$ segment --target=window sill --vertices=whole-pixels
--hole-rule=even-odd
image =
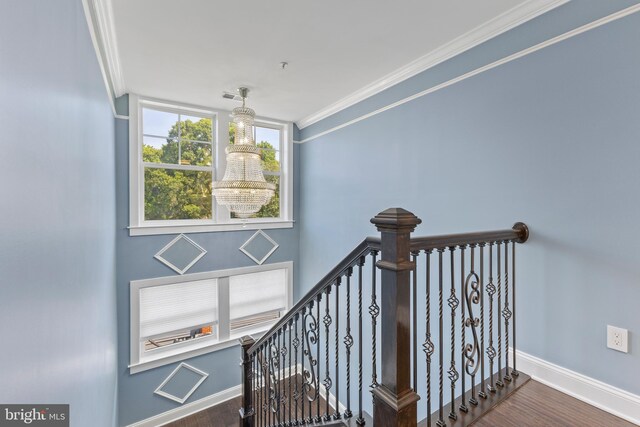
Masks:
[[[295,222],[291,220],[266,220],[262,221],[253,221],[245,223],[204,224],[194,225],[178,225],[174,224],[168,225],[138,226],[128,227],[130,236],[140,236],[187,233],[213,232],[228,231],[236,231],[266,229],[293,228]]]
[[[234,347],[239,345],[239,337],[234,337],[222,342],[219,342],[189,350],[181,351],[177,353],[170,353],[163,357],[155,359],[132,364],[128,366],[130,375],[134,374],[191,358],[224,349]],[[272,325],[269,325],[266,329],[256,332],[251,335],[256,340],[263,336]]]

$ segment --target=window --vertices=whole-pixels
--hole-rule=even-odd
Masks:
[[[292,262],[273,264],[209,272],[134,281],[130,282],[131,346],[131,357],[130,372],[135,373],[234,345],[241,336],[250,334],[256,337],[267,331],[291,306],[292,296]]]
[[[255,142],[262,149],[262,162],[265,179],[276,184],[276,193],[270,202],[248,221],[238,219],[224,207],[217,205],[211,190],[213,181],[222,179],[226,165],[225,147],[233,143],[233,125],[230,121],[230,113],[197,107],[182,106],[141,98],[130,95],[130,235],[166,234],[179,232],[222,231],[241,229],[259,229],[292,227],[292,124],[256,119]]]

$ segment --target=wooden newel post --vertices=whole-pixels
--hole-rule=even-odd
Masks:
[[[248,352],[249,348],[256,342],[251,336],[243,336],[240,340],[241,348],[242,388],[242,406],[239,412],[239,427],[254,427],[254,416],[255,412],[253,407],[252,396],[252,375],[253,377],[251,358]]]
[[[381,378],[380,385],[373,390],[374,406],[374,427],[401,427],[417,425],[417,403],[419,396],[411,387],[411,305],[410,274],[414,266],[410,256],[410,235],[422,221],[413,214],[401,208],[391,208],[380,213],[371,220],[381,234],[381,257],[377,264],[381,271]]]

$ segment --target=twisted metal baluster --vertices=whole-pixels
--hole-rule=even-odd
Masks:
[[[431,250],[426,250],[426,317],[425,340],[423,346],[423,350],[426,357],[426,370],[427,408],[427,427],[431,427],[431,358],[434,351],[434,345],[431,340],[430,323],[431,310],[430,307],[430,260]]]
[[[282,402],[282,377],[281,379],[282,371],[282,367],[280,358],[281,356],[281,341],[282,329],[279,329],[277,335],[277,351],[276,356],[278,360],[277,363],[277,382],[276,411],[276,417],[279,424],[282,420],[281,406]]]
[[[371,252],[373,260],[372,267],[372,290],[371,303],[369,307],[369,312],[372,319],[372,382],[370,388],[374,388],[378,385],[377,380],[377,341],[376,337],[377,333],[377,318],[380,312],[380,309],[377,303],[376,290],[376,261],[378,252],[374,250]]]
[[[300,401],[301,411],[300,424],[304,424],[305,420],[305,405],[304,398],[307,393],[307,385],[308,383],[305,368],[305,353],[306,331],[305,325],[306,315],[306,307],[303,306],[301,313],[301,350],[300,354],[301,362],[301,372],[302,376],[301,380]]]
[[[513,313],[512,324],[513,346],[513,369],[511,373],[512,377],[517,377],[519,373],[516,368],[516,264],[515,266],[516,260],[515,256],[516,250],[516,244],[514,240],[512,243],[512,309]]]
[[[340,419],[341,415],[339,409],[339,377],[340,379],[339,370],[339,341],[340,337],[339,330],[339,296],[340,292],[339,287],[341,284],[341,277],[338,277],[336,281],[335,298],[335,343],[334,347],[335,353],[335,388],[336,392],[335,397],[335,405],[333,419]],[[329,399],[329,396],[326,397]]]
[[[294,397],[295,413],[294,411],[295,418],[292,423],[292,425],[298,425],[298,402],[300,398],[299,392],[298,381],[298,365],[299,364],[295,363]],[[297,312],[294,317],[294,326],[295,336],[293,341],[294,353],[294,362],[298,360],[298,350],[300,343],[299,338],[298,325],[298,321],[299,315]]]
[[[487,292],[489,296],[489,345],[486,351],[486,353],[489,359],[489,375],[490,383],[488,386],[488,390],[492,393],[496,391],[494,381],[494,359],[496,355],[495,349],[493,346],[493,320],[494,316],[493,305],[493,298],[496,291],[495,285],[493,283],[493,244],[492,241],[489,245],[489,282],[487,286]]]
[[[317,364],[318,382],[320,378],[320,369],[321,365],[320,360],[320,349],[321,345],[320,334],[320,305],[322,298],[322,292],[320,292],[317,297],[316,312],[317,320],[316,324],[317,342]],[[316,389],[316,411],[315,422],[319,422],[322,420],[320,414],[320,386],[317,382]],[[309,421],[311,421],[311,405],[309,411]],[[328,374],[328,358],[327,360],[327,376]],[[327,330],[327,341],[329,335]],[[327,296],[327,305],[328,303],[328,294]]]
[[[419,251],[412,251],[411,253],[414,266],[412,273],[413,278],[412,283],[412,333],[413,337],[412,342],[412,354],[413,376],[413,387],[414,391],[417,391],[417,348],[418,344],[417,337],[417,266],[417,258],[419,254]]]
[[[497,349],[498,353],[497,357],[498,365],[498,372],[496,385],[503,388],[504,384],[500,377],[502,369],[502,348],[501,313],[502,309],[501,302],[501,242],[496,242],[497,254],[497,270],[496,268],[497,276],[497,321],[498,325],[497,334],[498,338]]]
[[[439,408],[437,425],[440,427],[444,427],[446,425],[443,417],[443,395],[444,373],[444,357],[443,350],[444,344],[443,337],[444,329],[443,312],[444,308],[443,301],[443,255],[444,249],[438,249],[439,277]]]
[[[329,371],[330,367],[329,350],[329,336],[330,332],[329,328],[332,322],[332,319],[329,312],[329,296],[331,291],[331,287],[329,285],[326,289],[326,294],[325,315],[323,319],[326,334],[325,339],[325,355],[326,365],[325,378],[323,383],[325,387],[325,399],[326,405],[325,414],[323,418],[326,422],[331,419],[330,412],[330,404],[329,391],[332,385],[332,381],[330,377],[330,373]]]
[[[504,380],[508,382],[512,381],[509,369],[509,323],[512,313],[509,308],[509,284],[508,265],[509,261],[508,250],[509,241],[504,241],[504,273],[505,277],[504,290],[505,290],[504,297],[505,304],[502,313],[504,319],[505,329],[505,371]]]
[[[356,421],[358,425],[364,425],[365,421],[363,417],[363,407],[362,403],[363,397],[363,371],[362,367],[363,361],[363,336],[362,338],[363,314],[362,288],[363,280],[363,269],[366,259],[363,255],[359,260],[358,265],[358,338],[359,336],[358,345],[358,417]]]
[[[461,403],[459,407],[460,411],[467,413],[468,412],[468,408],[466,404],[466,379],[465,358],[466,336],[466,315],[465,311],[466,307],[465,289],[465,255],[466,245],[460,245],[460,262],[461,272],[460,276],[461,316],[461,386],[462,390],[461,399]]]
[[[351,277],[353,273],[353,268],[349,267],[347,271],[346,280],[346,334],[344,340],[346,351],[346,383],[347,405],[344,415],[345,418],[352,418],[351,403],[351,372],[350,368],[351,352],[351,348],[353,344],[353,338],[351,334],[351,321],[350,317],[351,307],[350,289],[351,285]]]
[[[451,406],[449,415],[449,419],[456,420],[457,416],[454,404],[455,400],[455,384],[459,378],[459,374],[456,369],[455,364],[455,311],[459,304],[459,300],[456,296],[455,291],[455,270],[454,255],[455,247],[449,247],[450,255],[450,276],[451,282],[450,291],[450,295],[447,301],[451,311],[451,322],[450,339],[451,353],[450,367],[447,372],[451,387]]]
[[[481,383],[480,390],[478,394],[480,398],[486,399],[487,395],[485,391],[486,387],[485,382],[485,369],[484,344],[485,340],[484,327],[484,290],[483,292],[484,284],[484,251],[485,243],[481,243],[480,245],[480,323],[480,336],[481,334],[480,343],[480,355]]]
[[[292,362],[291,364],[292,354],[292,338],[293,332],[292,328],[293,324],[293,318],[288,323],[288,336],[289,340],[288,345],[288,398],[288,425],[292,425],[292,404],[291,400],[293,396],[292,389],[292,378],[293,376],[291,370]]]

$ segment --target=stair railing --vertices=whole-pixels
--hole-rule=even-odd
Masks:
[[[519,382],[515,362],[515,243],[524,243],[528,237],[527,225],[518,222],[511,230],[411,238],[411,234],[422,220],[404,209],[394,208],[380,213],[371,220],[381,234],[381,238],[368,237],[321,280],[260,339],[242,337],[242,407],[240,411],[240,425],[246,427],[265,427],[315,424],[337,425],[417,426],[418,389],[425,388],[426,426],[466,426],[485,413],[529,377],[522,375]],[[372,393],[373,419],[364,410],[372,406],[363,401],[365,387]],[[418,366],[425,361],[426,381],[417,381]],[[444,306],[445,280],[450,282],[447,311]],[[432,375],[432,364],[437,361],[437,375]],[[511,283],[509,279],[509,248],[511,253]],[[437,394],[432,393],[432,383],[437,381]],[[424,331],[424,341],[418,339],[418,330]],[[437,290],[437,302],[432,296],[432,287]],[[449,383],[445,394],[445,371]],[[365,370],[371,374],[365,384]],[[418,323],[419,315],[424,315],[424,322]],[[418,359],[419,348],[425,357]],[[465,267],[466,251],[470,261]],[[489,267],[487,283],[485,269]],[[352,363],[358,368],[352,373]],[[449,346],[444,345],[448,334]]]

